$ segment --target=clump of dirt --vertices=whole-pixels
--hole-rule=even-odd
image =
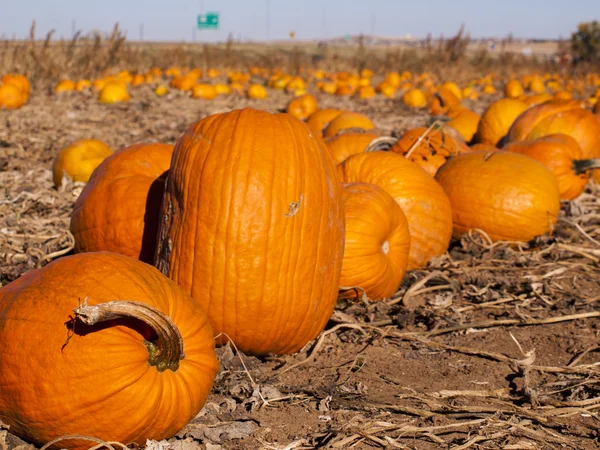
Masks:
[[[564,205],[554,234],[520,246],[488,242],[485,237],[474,233],[454,242],[448,252],[425,269],[409,272],[397,293],[388,301],[373,303],[362,300],[359,293],[345,292],[324,333],[299,353],[283,357],[250,358],[227,346],[218,350],[222,366],[210,398],[201,413],[175,437],[167,441],[146,443],[149,449],[275,449],[346,448],[455,449],[500,448],[505,449],[598,448],[600,377],[598,357],[600,230],[600,202],[597,188],[593,186],[576,201]],[[116,149],[138,142],[175,142],[189,125],[208,114],[249,106],[276,111],[290,100],[284,93],[274,93],[264,102],[235,97],[206,102],[175,94],[159,99],[148,89],[140,88],[129,103],[108,107],[80,94],[57,96],[34,94],[29,104],[17,111],[0,113],[0,207],[0,283],[4,285],[28,271],[73,251],[73,239],[68,231],[71,209],[82,187],[70,183],[58,190],[52,187],[51,164],[57,150],[80,138],[98,138]],[[323,107],[347,108],[369,115],[384,133],[398,133],[428,121],[427,114],[411,112],[394,100],[361,101],[328,97],[319,98]],[[0,429],[0,447],[24,449],[27,444]]]

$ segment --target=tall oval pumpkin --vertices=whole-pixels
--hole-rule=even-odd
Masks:
[[[210,392],[219,364],[215,356],[213,335],[204,312],[195,301],[178,286],[153,267],[126,256],[105,252],[79,254],[59,259],[38,270],[32,271],[0,289],[0,421],[9,426],[12,433],[39,446],[64,435],[78,435],[142,446],[150,439],[160,440],[173,436],[198,413]],[[95,442],[71,439],[61,441],[58,448],[89,449]]]
[[[409,254],[408,269],[424,267],[432,257],[441,255],[447,250],[452,234],[452,213],[449,199],[440,185],[423,169],[399,154],[387,151],[374,151],[376,152],[360,153],[347,158],[338,168],[345,183],[363,182],[374,184],[382,188],[396,200],[407,218],[411,238]]]
[[[322,140],[303,123],[287,114],[272,114],[251,109],[244,109],[210,116],[192,125],[176,144],[166,187],[157,251],[157,263],[161,271],[185,288],[207,311],[216,334],[224,333],[243,351],[251,354],[286,353],[297,351],[322,331],[334,308],[340,276],[344,241],[344,220],[340,185],[333,162]],[[218,342],[228,340],[223,335]]]

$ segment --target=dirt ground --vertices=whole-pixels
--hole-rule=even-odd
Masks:
[[[600,209],[599,190],[593,185],[579,200],[564,206],[555,233],[526,245],[490,244],[476,233],[453,243],[447,254],[431,263],[427,269],[409,272],[397,294],[387,302],[369,303],[348,294],[340,303],[325,332],[297,355],[259,359],[236,354],[229,346],[218,350],[223,365],[205,409],[176,437],[166,442],[147,442],[150,449],[361,449],[384,448],[413,449],[595,449],[599,447],[600,409],[599,315]],[[73,241],[68,231],[70,210],[82,187],[70,185],[58,191],[52,187],[50,167],[57,151],[78,138],[99,138],[115,149],[134,143],[152,141],[174,143],[188,125],[209,114],[251,105],[273,111],[283,107],[290,97],[274,92],[267,101],[251,101],[237,97],[207,102],[173,94],[159,100],[147,87],[135,89],[130,103],[108,107],[82,94],[56,96],[38,92],[22,110],[0,113],[0,285],[5,285],[25,272],[72,251]],[[321,106],[348,108],[368,114],[383,132],[400,132],[409,127],[426,124],[427,113],[410,111],[394,100],[361,101],[321,97]],[[12,449],[24,443],[0,429],[0,449]],[[481,113],[485,102],[468,105]]]

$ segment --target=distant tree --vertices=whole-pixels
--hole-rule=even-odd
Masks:
[[[581,23],[578,26],[578,30],[571,35],[571,50],[575,61],[600,62],[600,23],[595,20],[591,22]]]

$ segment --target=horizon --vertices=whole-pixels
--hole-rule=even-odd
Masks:
[[[231,33],[234,40],[261,42],[292,41],[288,34],[293,31],[297,41],[310,41],[340,39],[348,35],[356,37],[361,34],[386,39],[398,39],[410,35],[415,40],[423,40],[430,33],[433,40],[454,36],[463,23],[472,39],[504,39],[510,36],[517,40],[556,40],[568,38],[581,22],[600,20],[600,8],[595,0],[576,0],[565,10],[564,3],[557,0],[530,0],[526,3],[516,0],[507,0],[502,4],[486,4],[483,11],[481,3],[474,0],[463,0],[459,6],[440,0],[432,0],[408,6],[400,2],[391,3],[384,0],[373,0],[359,4],[335,0],[331,0],[324,6],[316,0],[306,0],[300,5],[279,0],[174,0],[166,4],[159,0],[134,0],[124,3],[114,0],[105,0],[100,4],[84,4],[76,0],[61,0],[50,4],[41,0],[25,0],[20,3],[11,5],[11,16],[0,16],[0,35],[5,39],[27,39],[32,22],[36,22],[36,38],[40,39],[54,28],[54,39],[71,39],[77,30],[86,35],[95,32],[109,35],[116,22],[129,41],[170,42],[224,42]],[[220,26],[218,30],[198,30],[195,25],[198,13],[220,12]]]

